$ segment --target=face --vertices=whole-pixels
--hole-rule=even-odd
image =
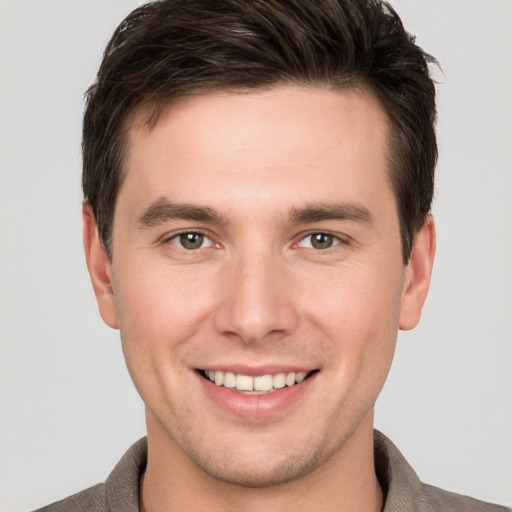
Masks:
[[[113,262],[109,264],[97,239],[86,241],[88,261],[103,318],[111,327],[119,328],[128,368],[147,409],[148,434],[198,468],[221,480],[254,486],[285,482],[311,472],[342,454],[349,438],[362,429],[371,433],[372,408],[390,367],[399,325],[410,327],[419,319],[425,279],[426,258],[413,254],[409,266],[403,266],[396,202],[388,180],[386,155],[387,117],[369,94],[281,86],[271,91],[242,94],[221,93],[188,99],[169,107],[152,130],[147,129],[145,112],[137,112],[130,128],[124,180],[117,199],[113,230]],[[86,232],[93,233],[94,223],[86,212]]]

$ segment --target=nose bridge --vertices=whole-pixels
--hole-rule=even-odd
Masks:
[[[233,257],[224,276],[223,283],[224,288],[216,315],[217,328],[224,333],[235,335],[245,342],[256,342],[264,339],[269,335],[283,334],[291,332],[296,326],[297,316],[289,288],[286,265],[280,255],[273,253],[269,247],[257,249],[253,246],[248,249],[238,253]]]

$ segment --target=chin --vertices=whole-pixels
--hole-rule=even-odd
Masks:
[[[251,458],[239,452],[228,456],[220,456],[211,457],[203,452],[199,458],[196,453],[189,455],[196,465],[211,477],[229,484],[251,488],[275,487],[300,478],[314,471],[324,459],[321,455],[322,449],[313,450],[313,447],[307,447],[298,454],[295,450],[293,454],[279,455],[272,455],[270,450],[265,457],[259,456],[255,458]]]

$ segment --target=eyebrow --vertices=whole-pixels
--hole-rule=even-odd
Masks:
[[[315,204],[298,209],[294,209],[290,212],[289,221],[292,223],[310,223],[328,220],[347,220],[370,225],[373,223],[373,218],[369,210],[362,205],[349,203],[341,203],[337,204]]]
[[[227,219],[211,208],[183,203],[175,203],[164,198],[160,198],[147,207],[137,219],[137,223],[142,227],[154,227],[174,219],[192,220],[194,221],[215,223],[224,225],[227,224]]]
[[[164,198],[160,198],[147,207],[137,219],[137,223],[142,227],[154,227],[174,219],[191,220],[201,222],[206,222],[224,225],[228,224],[228,219],[210,207],[200,206],[184,203],[176,203]],[[310,223],[328,220],[347,220],[372,225],[373,217],[368,209],[360,204],[344,203],[337,204],[314,204],[301,208],[294,208],[289,212],[288,222],[292,224]]]

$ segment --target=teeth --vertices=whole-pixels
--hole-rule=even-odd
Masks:
[[[305,373],[307,372],[300,372],[296,374],[295,381],[298,383],[302,382],[305,378],[307,374]]]
[[[302,382],[309,373],[303,372],[280,373],[273,375],[268,374],[260,376],[253,377],[239,374],[235,374],[231,372],[213,371],[208,370],[204,372],[207,378],[219,386],[224,386],[228,388],[235,388],[239,391],[246,392],[269,392]]]
[[[253,389],[253,383],[254,379],[252,377],[248,376],[240,375],[236,375],[236,389],[240,390],[241,391],[252,391]]]
[[[273,387],[277,389],[280,389],[285,387],[286,383],[286,374],[284,373],[278,373],[280,374],[276,374],[273,378]],[[292,374],[289,375],[293,375],[293,372]]]
[[[224,372],[224,381],[223,385],[226,387],[231,388],[235,388],[236,386],[236,377],[234,373],[230,372],[226,372],[225,374]]]
[[[295,373],[291,372],[293,373],[289,373],[286,375],[285,382],[286,386],[292,386],[294,383],[295,385],[295,377],[296,377]]]
[[[259,376],[254,378],[253,381],[253,389],[256,391],[269,391],[272,389],[273,385],[273,379],[272,375],[265,375],[263,376]]]

